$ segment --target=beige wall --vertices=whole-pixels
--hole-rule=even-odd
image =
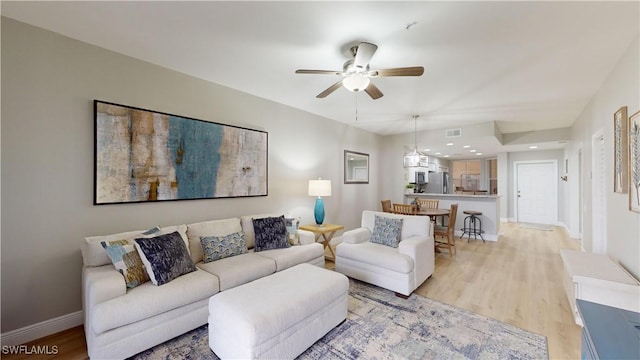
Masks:
[[[81,267],[80,244],[83,237],[151,227],[223,218],[262,212],[280,212],[302,217],[304,223],[312,222],[314,199],[306,195],[308,179],[320,177],[333,180],[333,196],[325,199],[326,221],[344,224],[348,228],[359,226],[361,210],[378,208],[377,186],[380,136],[339,123],[83,43],[2,17],[2,132],[1,137],[2,173],[2,248],[1,257],[2,329],[3,333],[81,310]],[[269,133],[269,197],[262,197],[93,206],[93,98],[205,120],[265,130]],[[371,161],[370,181],[368,185],[343,183],[343,153],[345,149],[369,153]]]
[[[640,110],[640,39],[636,38],[592,100],[572,126],[572,142],[567,149],[567,157],[569,161],[569,177],[570,225],[576,233],[580,231],[578,211],[582,211],[582,229],[583,249],[592,250],[591,212],[592,197],[591,192],[592,181],[590,175],[592,168],[592,136],[602,129],[604,135],[606,192],[605,197],[606,208],[603,213],[606,214],[607,253],[621,262],[636,278],[640,278],[640,214],[628,211],[628,194],[613,193],[613,114],[622,106],[627,106],[629,116]],[[580,172],[577,166],[581,154],[582,164]],[[582,183],[582,198],[579,192],[581,179]]]
[[[403,146],[414,143],[411,134],[383,138],[342,124],[73,40],[2,17],[2,99],[1,172],[2,250],[1,255],[2,333],[81,310],[79,241],[85,236],[269,211],[279,211],[302,217],[304,222],[312,222],[313,199],[306,196],[306,183],[309,178],[323,177],[333,180],[333,197],[325,199],[327,221],[343,223],[347,228],[357,227],[361,209],[377,209],[382,197],[402,202],[404,185],[402,162]],[[269,197],[224,199],[102,206],[93,206],[93,98],[207,120],[269,131]],[[572,128],[573,140],[566,152],[571,164],[576,164],[580,149],[584,165],[579,175],[589,190],[590,152],[591,134],[603,127],[608,159],[612,159],[612,114],[622,105],[628,105],[630,114],[640,109],[638,45],[636,41]],[[628,211],[626,195],[607,192],[609,254],[620,260],[636,277],[640,276],[640,215]],[[342,185],[343,149],[369,153],[371,161],[370,185]],[[577,227],[576,212],[579,208],[570,166],[568,210],[558,212],[568,214],[570,228]],[[585,191],[582,206],[590,207],[590,191]],[[590,249],[590,232],[583,233],[585,248]],[[583,221],[589,223],[589,211]]]

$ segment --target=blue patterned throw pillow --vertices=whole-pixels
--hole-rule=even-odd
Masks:
[[[153,284],[160,285],[167,283],[176,278],[182,275],[195,271],[196,268],[186,248],[186,246],[178,231],[150,238],[139,238],[135,239],[135,245]]]
[[[204,255],[203,262],[206,263],[224,258],[242,254],[247,252],[246,242],[244,232],[238,232],[222,236],[201,236],[200,238]]]
[[[284,216],[278,217],[268,217],[256,219],[252,219],[255,236],[255,245],[254,249],[256,252],[274,249],[285,248],[289,247],[288,235]]]
[[[374,227],[370,241],[376,243],[396,248],[399,246],[402,224],[402,218],[390,218],[375,215]]]
[[[135,247],[132,239],[120,239],[122,240],[102,241],[101,244],[107,253],[115,268],[123,275],[127,288],[133,288],[150,280],[144,265]],[[146,237],[159,235],[161,231],[159,227],[155,227],[144,232],[138,235],[138,238],[142,236]]]

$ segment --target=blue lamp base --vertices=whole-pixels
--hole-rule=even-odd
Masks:
[[[315,221],[317,225],[322,225],[323,221],[324,221],[325,213],[323,201],[321,197],[317,197],[315,204],[314,213]]]

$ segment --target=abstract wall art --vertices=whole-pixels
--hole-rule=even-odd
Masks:
[[[629,154],[628,158],[629,162],[629,210],[640,213],[640,111],[638,111],[629,118],[628,135],[628,142]]]
[[[628,168],[627,159],[627,124],[628,120],[627,113],[627,107],[624,106],[614,113],[614,192],[619,193],[626,193],[627,191]]]
[[[94,155],[94,205],[174,200],[267,196],[267,160],[268,132],[195,119],[159,112],[94,100],[95,144]]]

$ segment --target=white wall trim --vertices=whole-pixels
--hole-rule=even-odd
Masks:
[[[83,324],[83,311],[79,311],[72,313],[21,328],[1,334],[0,343],[3,346],[9,346],[20,345],[52,334],[78,326]]]

